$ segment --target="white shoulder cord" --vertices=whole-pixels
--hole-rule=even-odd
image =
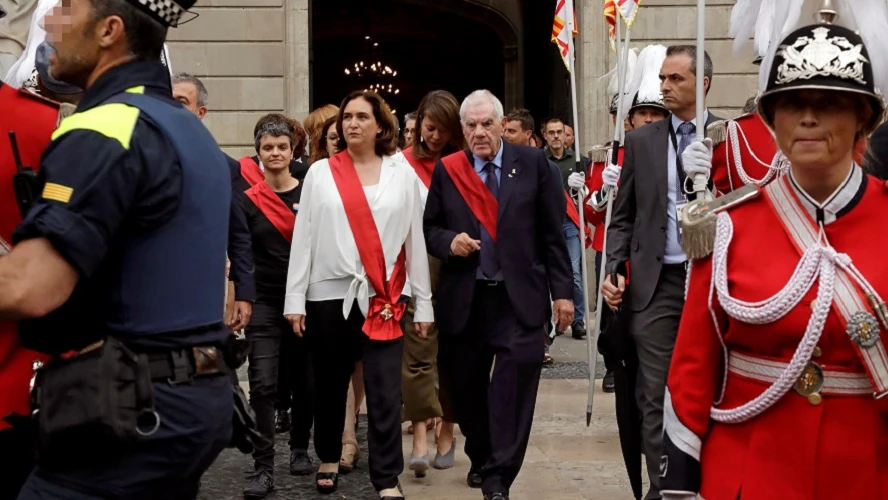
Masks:
[[[834,298],[837,265],[866,291],[878,297],[873,288],[855,267],[847,254],[839,254],[829,244],[821,227],[819,238],[821,243],[810,246],[804,253],[789,282],[783,289],[772,297],[759,302],[745,302],[731,297],[728,290],[727,271],[727,260],[728,250],[733,234],[733,225],[729,215],[724,212],[718,215],[717,230],[712,263],[712,283],[710,291],[710,308],[725,358],[725,372],[722,384],[721,396],[723,397],[727,380],[728,350],[724,342],[712,305],[712,293],[716,290],[719,301],[727,315],[742,322],[759,325],[775,322],[795,308],[817,280],[818,288],[815,306],[804,335],[787,368],[774,383],[755,399],[739,407],[731,409],[711,408],[711,419],[723,423],[739,423],[744,422],[760,414],[769,408],[792,388],[809,361],[821,335]],[[715,404],[722,402],[720,397]]]
[[[784,160],[785,156],[779,150],[772,160],[770,164],[763,162],[755,153],[751,147],[740,125],[736,121],[732,120],[727,123],[729,139],[731,143],[731,150],[735,159],[735,166],[740,179],[745,185],[752,184],[763,186],[775,177],[785,172],[789,166]],[[768,168],[767,174],[761,179],[755,179],[749,176],[743,167],[742,162],[739,137],[742,136],[743,142],[753,159],[761,165]],[[729,154],[729,149],[725,147],[727,157]],[[730,165],[730,158],[728,158],[728,165]],[[731,186],[733,190],[733,184],[731,181]]]

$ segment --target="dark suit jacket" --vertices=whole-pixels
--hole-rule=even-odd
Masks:
[[[517,320],[528,329],[542,327],[548,320],[547,311],[550,305],[550,291],[552,299],[572,299],[572,272],[562,227],[566,206],[560,177],[551,167],[542,150],[504,142],[498,208],[497,247],[505,286]],[[450,255],[451,242],[461,232],[480,240],[480,225],[439,160],[434,170],[424,213],[424,230],[428,253],[442,260],[440,284],[436,293],[437,301],[436,322],[443,334],[458,334],[466,328],[471,310],[480,252],[474,252],[466,258]],[[470,163],[473,163],[471,152],[465,151]]]
[[[251,236],[241,202],[237,191],[245,189],[246,183],[241,176],[239,162],[226,155],[231,172],[233,193],[230,211],[228,245],[228,257],[231,263],[229,278],[235,285],[235,300],[240,301],[254,301],[256,297]]]
[[[607,233],[607,272],[616,270],[625,276],[625,263],[631,260],[631,285],[628,289],[633,311],[643,311],[650,302],[658,282],[665,252],[667,220],[668,149],[670,145],[668,127],[672,116],[668,115],[665,119],[645,126],[626,134],[624,158],[617,197],[614,203],[612,218]],[[707,125],[720,119],[709,112]]]

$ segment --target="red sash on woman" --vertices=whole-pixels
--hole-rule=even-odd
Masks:
[[[443,165],[472,212],[496,243],[497,237],[497,224],[498,202],[469,162],[467,155],[463,150],[441,159]]]
[[[376,292],[375,296],[370,298],[368,312],[362,330],[371,340],[382,341],[394,340],[403,336],[399,323],[406,309],[406,304],[399,301],[406,280],[405,251],[403,247],[398,257],[390,280],[386,282],[386,265],[384,252],[378,230],[374,220],[370,206],[348,151],[338,153],[329,159],[331,172],[342,201],[357,249],[369,281]]]
[[[257,163],[249,155],[239,160],[241,175],[252,187],[258,184],[264,182],[265,178],[264,174]]]
[[[428,189],[430,186],[435,163],[435,161],[429,160],[421,160],[414,157],[412,153],[412,147],[404,149],[402,153],[407,160],[414,169],[420,179]]]
[[[245,193],[253,202],[272,224],[284,237],[291,244],[296,217],[291,208],[263,181],[257,183],[250,188]]]

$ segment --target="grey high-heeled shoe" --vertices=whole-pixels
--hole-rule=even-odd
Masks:
[[[436,452],[436,455],[432,463],[432,467],[438,470],[445,470],[454,467],[455,462],[455,458],[456,440],[454,439],[451,445],[450,449],[446,454],[442,455]]]
[[[428,469],[430,468],[430,461],[429,454],[421,457],[416,457],[411,451],[409,470],[414,471],[417,478],[424,478]]]

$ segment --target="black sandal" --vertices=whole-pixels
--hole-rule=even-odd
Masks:
[[[330,494],[336,491],[338,484],[339,474],[334,472],[322,473],[324,472],[317,472],[315,478],[316,486],[319,493],[324,494]],[[318,482],[324,480],[328,480],[332,481],[333,485],[331,486],[323,486]]]

